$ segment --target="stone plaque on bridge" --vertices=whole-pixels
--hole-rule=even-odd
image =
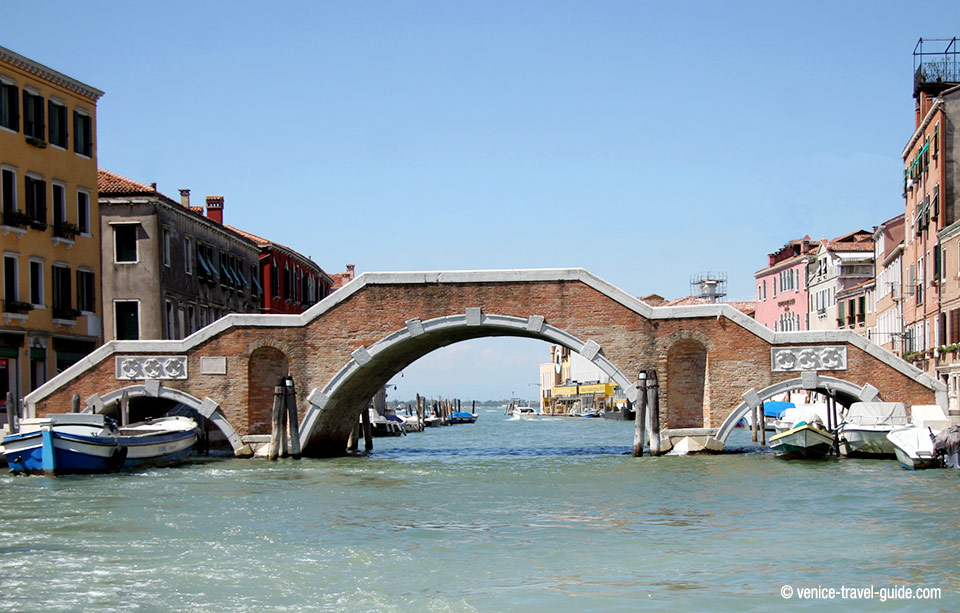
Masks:
[[[811,346],[807,347],[771,347],[771,370],[775,372],[808,371],[821,371],[825,370],[836,371],[847,369],[847,348],[843,346]]]
[[[116,379],[121,380],[183,380],[187,379],[187,356],[116,356],[115,360],[116,370]]]

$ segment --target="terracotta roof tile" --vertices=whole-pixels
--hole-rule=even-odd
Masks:
[[[720,304],[726,304],[748,315],[752,316],[756,311],[756,303],[749,301],[738,301],[717,303],[697,298],[693,296],[688,296],[682,298],[666,301],[659,306],[694,306]]]
[[[132,180],[107,170],[103,169],[98,169],[98,191],[100,195],[109,194],[157,194],[155,186],[149,185]]]

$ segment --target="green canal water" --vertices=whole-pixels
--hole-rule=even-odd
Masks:
[[[180,467],[95,476],[48,478],[2,476],[3,510],[0,546],[0,611],[515,611],[756,610],[785,605],[812,610],[828,604],[856,610],[960,610],[959,475],[953,470],[906,472],[895,461],[837,460],[786,462],[749,446],[749,434],[739,430],[730,441],[745,451],[713,456],[632,458],[632,423],[582,419],[511,420],[489,410],[475,424],[441,428],[400,438],[376,439],[372,456],[329,460],[198,460]],[[940,599],[879,600],[900,587],[941,589]],[[871,587],[877,590],[872,600],[843,600],[839,589]],[[835,598],[799,599],[800,589],[836,588]],[[796,591],[785,601],[784,585]]]

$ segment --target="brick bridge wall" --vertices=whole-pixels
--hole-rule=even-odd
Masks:
[[[662,427],[718,427],[751,387],[759,390],[778,382],[799,376],[799,372],[772,372],[771,345],[846,345],[848,369],[819,373],[878,388],[883,400],[931,404],[942,385],[851,332],[775,334],[728,306],[652,308],[583,270],[443,273],[365,274],[301,315],[232,315],[181,341],[110,342],[27,397],[28,411],[38,415],[69,410],[71,397],[78,392],[83,399],[143,381],[118,381],[115,355],[187,355],[187,380],[162,380],[164,387],[179,389],[199,399],[212,398],[240,435],[267,433],[266,413],[272,401],[272,383],[286,369],[296,382],[302,423],[310,392],[323,389],[352,358],[352,353],[404,328],[409,319],[427,320],[462,314],[469,308],[479,308],[485,313],[519,317],[543,316],[546,323],[584,341],[593,340],[602,348],[602,353],[631,382],[639,371],[656,367],[661,386]],[[410,342],[408,351],[398,352],[394,363],[376,365],[376,372],[365,373],[370,388],[363,392],[366,398],[409,363],[452,340],[505,333],[480,326],[459,337],[437,337],[437,341]],[[354,406],[341,417],[325,423],[335,441],[344,438],[360,407]],[[203,374],[202,358],[226,359],[226,374]]]

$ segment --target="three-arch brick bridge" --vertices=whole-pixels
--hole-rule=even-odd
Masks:
[[[86,411],[111,410],[125,389],[131,397],[154,397],[182,403],[199,411],[223,431],[239,456],[250,453],[244,437],[269,433],[274,384],[287,373],[296,381],[304,455],[343,455],[349,434],[371,397],[397,373],[416,360],[441,347],[467,339],[496,336],[531,337],[567,347],[595,363],[635,399],[637,372],[656,367],[661,387],[661,428],[711,428],[722,442],[750,406],[786,390],[817,389],[834,394],[843,405],[859,399],[946,405],[946,386],[859,335],[849,331],[775,333],[727,304],[654,308],[583,269],[403,273],[365,273],[300,315],[229,315],[180,341],[111,341],[25,397],[26,416],[68,411],[75,392],[86,400]]]

